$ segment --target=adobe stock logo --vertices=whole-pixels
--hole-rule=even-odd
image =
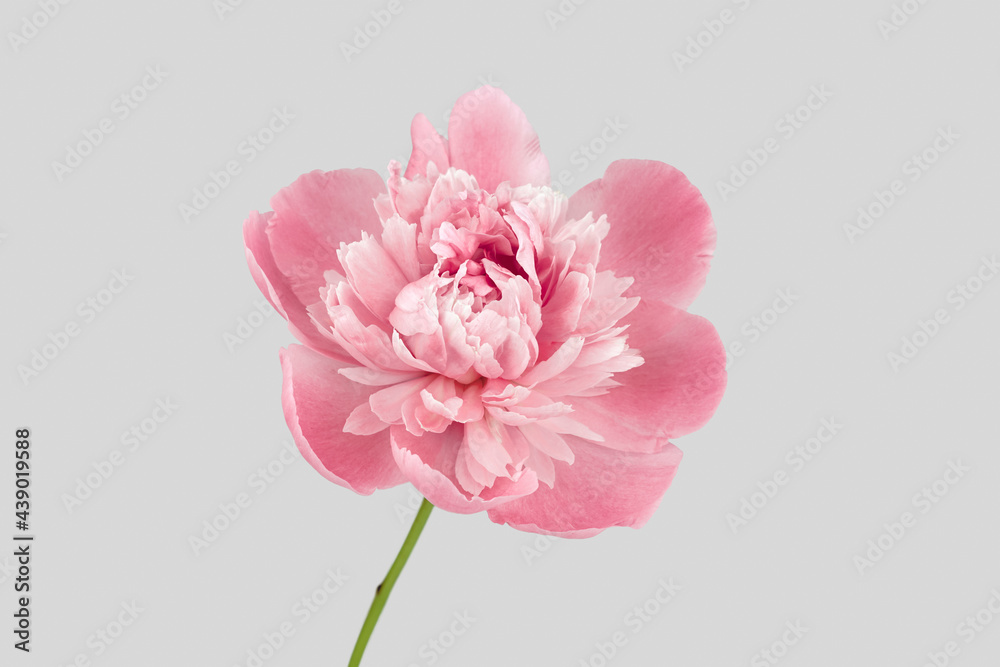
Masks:
[[[622,625],[631,631],[631,636],[637,635],[655,619],[676,597],[683,588],[671,577],[662,577],[657,582],[658,586],[651,595],[624,615]],[[578,661],[578,667],[606,667],[628,644],[631,637],[622,629],[617,629],[611,635],[594,643],[595,650],[586,658]]]
[[[758,147],[751,148],[746,151],[747,159],[730,164],[730,175],[724,180],[719,179],[716,183],[717,191],[724,203],[747,184],[765,165],[782,147],[781,139],[790,140],[812,120],[818,112],[826,106],[834,95],[824,84],[812,86],[802,103],[776,120],[773,127],[781,137],[770,136]]]
[[[78,509],[100,488],[105,484],[126,461],[154,436],[159,429],[180,407],[169,397],[156,399],[154,408],[140,421],[121,433],[119,442],[127,449],[127,453],[120,449],[114,449],[104,458],[91,464],[93,471],[76,478],[76,483],[71,492],[62,493],[61,499],[67,512],[71,514]]]
[[[747,525],[780,493],[781,489],[788,485],[795,475],[803,470],[808,463],[814,460],[845,426],[835,417],[823,418],[813,437],[806,439],[804,443],[798,444],[788,450],[784,458],[787,469],[782,466],[762,481],[758,481],[756,490],[741,498],[737,509],[726,514],[725,519],[734,534]]]
[[[588,142],[580,144],[570,157],[570,163],[575,167],[578,174],[585,172],[591,164],[598,160],[622,135],[629,125],[623,122],[619,116],[605,118],[603,127]],[[576,178],[572,171],[568,169],[561,169],[557,175],[553,173],[551,188],[566,191]]]
[[[16,53],[31,40],[35,38],[44,27],[62,11],[62,6],[68,5],[71,0],[38,0],[38,6],[40,10],[22,18],[21,25],[18,32],[8,32],[8,40],[11,45],[12,50]]]
[[[917,329],[901,338],[898,350],[887,352],[887,361],[894,373],[898,373],[901,366],[911,363],[922,350],[926,348],[952,319],[952,315],[964,309],[985,287],[996,275],[1000,274],[1000,265],[995,254],[989,257],[982,257],[978,268],[964,280],[958,283],[946,294],[946,302],[954,306],[951,313],[945,307],[937,308],[927,320],[918,317]]]
[[[570,17],[576,13],[578,7],[586,3],[588,0],[562,0],[554,10],[550,9],[546,10],[544,15],[552,31],[556,31],[560,24],[566,22]]]
[[[410,663],[409,667],[421,667],[421,664],[428,666],[436,664],[441,657],[468,631],[477,620],[467,610],[461,613],[457,612],[452,613],[453,619],[448,627],[420,646],[418,650],[418,656],[423,659],[423,663]]]
[[[895,178],[883,189],[873,190],[872,197],[866,205],[858,207],[855,223],[844,223],[843,228],[847,240],[853,245],[858,237],[862,236],[889,212],[909,191],[907,183],[901,178]],[[938,127],[935,137],[920,151],[911,155],[900,167],[901,174],[912,184],[916,184],[943,156],[953,148],[961,137],[949,126]]]
[[[234,667],[261,667],[269,661],[296,636],[297,630],[306,624],[319,613],[350,580],[350,576],[342,572],[340,567],[325,569],[325,579],[307,594],[302,596],[292,605],[286,618],[272,629],[259,635],[260,639],[244,652],[245,657],[234,663]],[[298,622],[298,627],[288,617],[294,617]]]
[[[228,331],[224,332],[222,336],[224,343],[231,354],[236,352],[238,348],[249,340],[254,334],[267,320],[275,315],[276,311],[267,300],[261,297],[253,302],[254,306],[250,311],[236,320],[236,326],[232,332]]]
[[[220,21],[224,21],[228,14],[235,12],[240,7],[244,4],[244,0],[213,0],[212,6],[216,13],[216,14]]]
[[[255,499],[264,493],[295,464],[303,459],[298,454],[296,445],[290,439],[280,442],[280,450],[268,463],[259,467],[247,477],[246,485],[255,492],[253,496],[244,489],[217,505],[218,511],[211,517],[203,521],[199,531],[188,536],[188,543],[196,557],[209,549],[244,515],[246,510],[253,505]]]
[[[798,644],[801,639],[808,633],[809,629],[803,626],[799,620],[786,622],[785,627],[787,628],[779,638],[775,640],[768,646],[762,649],[752,657],[750,663],[751,667],[769,667],[776,664],[784,658],[792,647]]]
[[[883,523],[884,532],[867,542],[866,549],[853,557],[853,563],[859,575],[863,576],[905,537],[917,524],[921,516],[926,515],[945,498],[954,487],[973,469],[963,464],[960,459],[948,461],[948,467],[938,479],[925,486],[911,497],[911,506],[920,513],[905,510],[892,521]]]
[[[954,628],[954,637],[940,646],[940,650],[931,651],[926,653],[928,660],[920,667],[947,667],[961,654],[963,647],[959,640],[966,646],[972,643],[996,620],[1000,617],[1000,589],[994,588],[990,591],[991,597],[973,614],[968,615]]]
[[[78,652],[65,667],[90,667],[93,663],[93,658],[99,658],[136,622],[146,609],[133,600],[129,602],[122,601],[119,606],[121,610],[115,612],[115,616],[88,636],[85,643],[87,650]],[[61,663],[58,667],[63,667]]]
[[[704,28],[695,34],[689,36],[683,50],[676,50],[671,54],[679,72],[683,73],[685,68],[691,66],[715,44],[717,40],[721,38],[726,31],[727,27],[736,23],[740,15],[731,9],[727,8],[720,11],[717,16],[703,21]],[[754,0],[731,0],[741,12],[745,12],[752,4]]]
[[[63,162],[55,160],[50,164],[59,184],[83,163],[118,127],[115,123],[115,119],[120,123],[129,118],[149,97],[152,92],[160,87],[170,73],[163,71],[159,65],[150,65],[145,68],[143,76],[130,88],[122,93],[111,102],[109,110],[113,116],[107,116],[98,121],[94,127],[89,127],[83,130],[81,139],[65,147]]]
[[[887,41],[895,34],[908,24],[910,19],[918,14],[928,0],[904,0],[900,3],[892,5],[892,11],[888,17],[884,19],[879,19],[876,24],[884,40]]]
[[[126,288],[134,278],[126,269],[112,271],[106,286],[77,304],[76,313],[81,321],[72,318],[55,331],[47,334],[48,342],[44,343],[38,348],[31,348],[28,365],[19,364],[16,370],[25,387],[51,365],[60,354],[67,349],[73,339],[81,334],[85,326],[94,321]]]
[[[369,12],[372,18],[363,24],[355,27],[352,42],[340,41],[339,48],[347,63],[351,63],[353,59],[360,55],[377,38],[390,26],[396,16],[402,14],[405,8],[401,0],[389,0],[385,7]]]
[[[251,163],[273,143],[290,125],[296,116],[285,107],[280,108],[274,107],[268,120],[256,132],[247,135],[234,149],[236,155],[227,160],[218,171],[210,170],[207,178],[203,180],[201,185],[193,188],[191,200],[178,204],[178,211],[184,223],[189,223],[209,207],[232,183],[234,179],[242,173],[245,167]]]

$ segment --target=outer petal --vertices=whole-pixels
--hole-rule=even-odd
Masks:
[[[473,174],[484,191],[493,192],[501,182],[508,181],[514,186],[528,184],[549,185],[549,167],[547,159],[541,151],[537,135],[524,114],[501,90],[490,86],[484,86],[459,98],[451,112],[448,130],[451,165]]]
[[[345,169],[328,172],[314,171],[300,176],[294,183],[278,192],[270,201],[275,214],[267,231],[275,264],[286,277],[291,288],[303,304],[308,305],[320,300],[319,290],[327,284],[323,272],[332,269],[345,274],[336,253],[341,242],[349,243],[360,240],[362,230],[379,237],[383,228],[373,203],[377,196],[387,192],[383,179],[376,172],[366,169]]]
[[[716,235],[709,208],[698,189],[677,169],[661,162],[640,160],[622,160],[611,163],[602,178],[587,184],[571,197],[568,219],[581,218],[590,210],[595,218],[606,214],[611,230],[601,245],[601,269],[613,269],[617,275],[635,277],[633,295],[656,298],[677,308],[687,308],[704,285],[715,245]]]
[[[725,349],[713,325],[702,317],[643,298],[635,310],[621,321],[631,325],[627,331],[629,347],[638,349],[644,360],[644,364],[614,376],[622,385],[600,396],[572,398],[573,418],[606,438],[605,446],[632,451],[654,451],[660,442],[696,431],[709,420],[721,400],[727,382]]]
[[[288,316],[282,301],[282,291],[288,298],[288,287],[280,273],[275,266],[266,234],[267,225],[275,213],[271,212],[261,213],[256,211],[251,213],[244,222],[243,231],[247,262],[254,281],[260,290],[279,314],[287,320]],[[272,281],[277,283],[277,287],[273,286]]]
[[[425,176],[428,162],[433,162],[440,172],[446,171],[450,166],[447,140],[440,136],[431,123],[424,114],[420,113],[415,116],[411,124],[411,136],[413,147],[404,177],[411,180],[418,176]]]
[[[280,314],[288,321],[290,330],[297,339],[312,348],[340,361],[351,361],[351,357],[342,347],[317,329],[317,325],[307,310],[307,305],[302,302],[292,289],[288,280],[276,265],[272,254],[267,232],[274,214],[270,212],[263,214],[253,212],[244,223],[244,237],[248,265],[258,287]]]
[[[492,489],[485,489],[476,497],[470,498],[460,490],[455,475],[455,461],[463,439],[464,428],[463,424],[453,424],[441,434],[428,432],[418,437],[411,434],[403,426],[391,426],[390,433],[393,454],[399,467],[421,494],[433,504],[447,511],[466,514],[482,511],[534,492],[538,487],[538,480],[535,472],[527,471],[514,483],[504,477],[496,480]]]
[[[406,481],[393,460],[386,431],[366,437],[344,432],[344,426],[353,409],[367,401],[373,388],[350,381],[337,372],[343,365],[302,346],[292,345],[280,353],[284,377],[282,399],[286,420],[299,449],[310,464],[326,478],[358,493],[368,495],[379,489],[395,486]]]
[[[570,436],[564,436],[574,452],[575,459],[572,465],[555,460],[555,480],[552,489],[542,485],[531,495],[513,500],[488,512],[489,518],[496,523],[507,524],[524,531],[577,538],[590,537],[611,526],[641,527],[653,513],[673,478],[682,455],[681,451],[669,442],[656,454],[640,454],[616,451]]]

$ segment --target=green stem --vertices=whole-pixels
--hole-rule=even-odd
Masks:
[[[432,504],[428,500],[423,499],[410,530],[396,558],[382,583],[377,587],[375,596],[352,653],[348,667],[358,667],[371,635],[395,583],[407,561],[433,508]]]

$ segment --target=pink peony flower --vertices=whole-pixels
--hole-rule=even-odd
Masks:
[[[603,176],[569,197],[549,187],[549,165],[523,112],[500,90],[486,86],[458,100],[444,139],[421,113],[412,122],[413,151],[405,172],[392,161],[387,184],[377,173],[364,169],[308,172],[271,199],[273,212],[251,214],[243,226],[248,260],[255,281],[302,344],[281,351],[285,418],[303,455],[324,477],[364,495],[409,481],[433,504],[455,513],[487,511],[491,520],[523,530],[571,537],[589,537],[611,526],[641,526],[651,515],[674,476],[682,454],[670,440],[700,428],[714,412],[725,388],[725,350],[711,322],[685,311],[704,284],[716,238],[709,210],[698,190],[677,169],[656,161],[623,160],[612,163]]]

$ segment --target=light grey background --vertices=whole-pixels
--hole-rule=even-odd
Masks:
[[[719,245],[706,288],[690,310],[711,319],[727,344],[741,343],[721,407],[706,428],[677,442],[687,455],[659,510],[643,530],[616,529],[583,541],[544,540],[471,516],[434,512],[375,632],[365,665],[762,665],[773,643],[783,666],[922,665],[954,640],[960,667],[994,665],[1000,652],[1000,617],[970,637],[964,619],[981,611],[1000,587],[1000,452],[997,435],[1000,279],[989,281],[960,309],[954,291],[1000,251],[998,216],[998,4],[968,0],[901,3],[917,13],[890,33],[894,2],[585,2],[541,3],[403,2],[388,26],[349,62],[342,49],[388,1],[338,3],[249,0],[222,16],[212,2],[69,2],[22,44],[39,3],[15,0],[3,9],[0,258],[2,333],[2,540],[13,530],[13,430],[24,425],[33,431],[34,651],[28,657],[12,649],[12,547],[1,550],[3,664],[69,665],[81,654],[95,665],[246,665],[263,640],[287,621],[296,632],[263,665],[344,665],[369,603],[409,526],[409,486],[361,497],[324,480],[299,457],[280,456],[290,438],[281,411],[278,348],[292,341],[279,316],[251,316],[260,297],[245,265],[241,221],[304,171],[385,166],[409,155],[409,122],[422,111],[440,128],[455,98],[488,80],[504,89],[533,122],[555,174],[568,169],[571,193],[620,158],[653,158],[678,166],[703,191],[715,215]],[[725,202],[717,184],[772,136],[780,148]],[[242,171],[189,223],[178,210],[231,159]],[[898,178],[907,190],[852,244],[844,228]],[[754,518],[734,532],[727,517],[780,470],[790,477]],[[107,117],[115,129],[60,182],[52,166]],[[38,375],[23,381],[18,369],[74,321],[81,329]],[[947,319],[912,359],[894,370],[888,357],[942,308]],[[831,417],[843,427],[800,471],[785,460]],[[189,542],[244,492],[253,502],[205,549]],[[252,162],[239,144],[266,127],[275,107],[295,117]],[[125,461],[71,512],[64,499],[116,450]],[[733,20],[688,67],[678,68],[675,57],[725,10]],[[855,562],[906,511],[916,521],[871,568]],[[159,398],[179,407],[132,452],[121,434],[151,418]],[[948,127],[958,138],[917,181],[904,170]],[[791,137],[775,126],[824,85],[831,95]],[[147,66],[167,74],[123,120],[115,100],[142,82]],[[932,506],[913,497],[945,475],[950,461],[970,469]],[[143,610],[109,647],[96,638],[133,601]],[[667,605],[654,601],[661,578],[682,588]],[[239,345],[230,344],[242,318],[261,324]],[[313,595],[326,602],[305,620],[294,605]],[[117,270],[133,278],[119,294],[102,293]],[[599,651],[618,631],[628,639],[609,661]],[[77,304],[114,298],[89,322]],[[768,313],[781,289],[795,298],[783,314]],[[627,126],[604,146],[598,139],[609,120]],[[329,571],[347,579],[329,596],[321,592]],[[658,612],[639,624],[627,614],[645,605]],[[254,473],[269,465],[281,474],[264,483]],[[592,160],[577,151],[590,143],[604,151]],[[772,322],[754,340],[754,316]],[[466,611],[474,620],[468,630],[452,621]],[[801,638],[786,632],[787,622],[808,629]]]

